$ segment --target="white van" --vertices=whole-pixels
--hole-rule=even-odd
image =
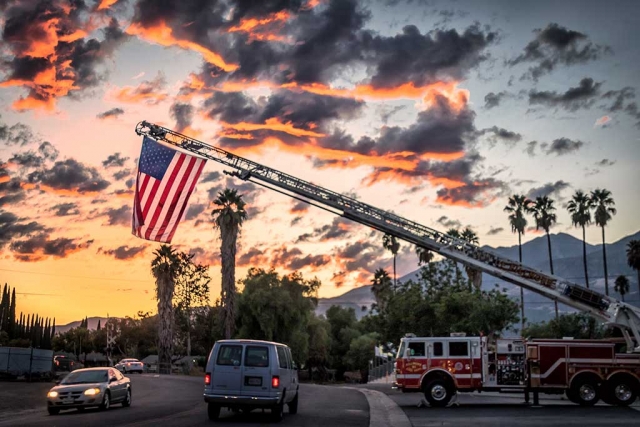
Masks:
[[[298,407],[298,392],[299,386],[297,369],[293,361],[290,348],[283,344],[272,342],[253,340],[220,340],[215,343],[208,359],[205,376],[204,400],[208,403],[208,413],[210,420],[218,419],[221,407],[226,407],[234,411],[248,412],[256,408],[269,408],[273,419],[277,421],[283,419],[284,405],[288,404],[289,414],[296,414]]]

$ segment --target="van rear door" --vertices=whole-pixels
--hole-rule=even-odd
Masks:
[[[211,380],[212,393],[216,394],[239,395],[241,392],[242,376],[242,368],[243,344],[221,344],[214,361],[215,366]]]
[[[266,345],[252,344],[247,344],[245,348],[243,376],[242,381],[242,395],[259,397],[268,396],[271,388],[272,377],[271,366],[273,357],[270,353],[270,347]]]

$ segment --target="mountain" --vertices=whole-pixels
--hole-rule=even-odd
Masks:
[[[55,333],[62,333],[66,332],[71,329],[79,327],[82,321],[80,320],[69,323],[65,325],[56,325]],[[103,327],[108,319],[104,317],[88,317],[88,329],[93,330],[97,329],[97,325],[99,321]]]
[[[551,234],[551,241],[555,274],[577,284],[584,285],[584,278],[582,254],[582,241],[566,233]],[[613,291],[615,279],[618,275],[626,275],[631,281],[630,291],[625,297],[626,302],[640,307],[640,295],[638,291],[637,274],[626,263],[626,246],[630,240],[640,240],[640,231],[606,246],[608,266],[610,295],[616,299],[621,297]],[[375,300],[371,290],[371,286],[367,285],[349,291],[342,295],[332,298],[321,298],[315,313],[323,316],[331,305],[354,308],[357,317],[361,318],[367,314]],[[548,273],[549,269],[547,239],[545,234],[524,244],[522,248],[524,264],[535,269]],[[538,294],[524,290],[525,316],[530,323],[550,320],[554,315],[554,305],[552,301]],[[591,288],[603,293],[605,292],[603,269],[602,245],[587,244],[587,262]],[[483,274],[483,289],[489,290],[497,285],[515,299],[519,299],[520,291],[519,287],[487,274]],[[496,247],[484,246],[483,249],[514,260],[518,260],[518,245],[508,247]],[[399,281],[406,281],[418,277],[419,269],[399,278]],[[559,304],[559,312],[574,311],[569,307]]]

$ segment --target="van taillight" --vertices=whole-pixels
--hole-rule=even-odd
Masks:
[[[279,386],[279,376],[273,376],[272,379],[272,388],[278,388]]]
[[[211,375],[210,373],[206,373],[205,378],[205,385],[210,385],[211,381]]]

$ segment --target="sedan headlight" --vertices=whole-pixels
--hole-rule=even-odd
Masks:
[[[84,395],[91,396],[97,395],[100,394],[100,389],[98,388],[90,388],[92,389],[87,389],[84,393]]]
[[[58,396],[58,392],[56,391],[49,391],[47,395],[48,397],[53,398],[57,397]]]

